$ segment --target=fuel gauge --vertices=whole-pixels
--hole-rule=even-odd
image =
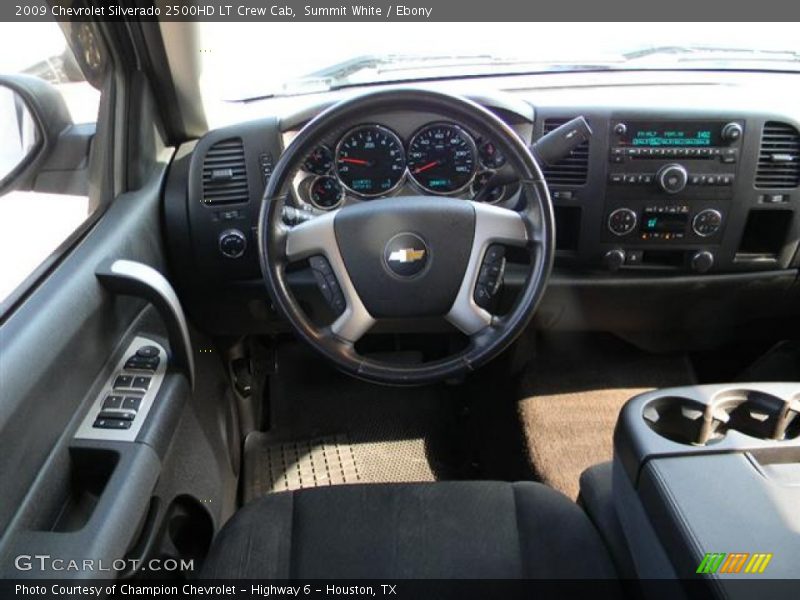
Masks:
[[[328,176],[321,176],[314,179],[309,190],[309,196],[312,204],[318,208],[325,210],[329,210],[339,205],[343,198],[343,191],[342,187],[334,177]]]

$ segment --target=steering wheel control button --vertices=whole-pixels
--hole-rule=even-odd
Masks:
[[[121,408],[125,410],[130,410],[136,412],[138,412],[141,402],[141,397],[129,396],[125,397],[122,403]]]
[[[608,222],[608,228],[615,236],[623,236],[628,234],[635,228],[637,221],[637,216],[635,212],[628,208],[620,208],[615,210],[609,215]]]
[[[386,245],[384,251],[384,262],[391,273],[402,278],[410,278],[418,275],[423,272],[429,262],[429,250],[425,242],[417,235],[410,233],[402,233],[393,237]]]
[[[493,244],[486,251],[479,273],[478,279],[473,296],[476,304],[482,308],[487,309],[491,306],[492,301],[499,290],[502,283],[506,263],[505,256],[505,248],[501,245]]]
[[[118,395],[110,395],[105,398],[101,409],[120,409],[123,401],[123,397]]]
[[[335,314],[337,316],[344,312],[346,304],[341,287],[327,259],[322,256],[318,255],[310,257],[309,264],[312,269],[318,289]]]
[[[228,229],[219,234],[218,245],[221,254],[227,258],[235,259],[241,257],[245,252],[247,245],[247,241],[244,233],[237,229]]]

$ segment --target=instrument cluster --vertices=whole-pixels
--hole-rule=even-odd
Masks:
[[[416,130],[405,143],[391,128],[375,123],[357,125],[349,130],[332,146],[320,143],[305,159],[295,178],[295,189],[300,199],[321,210],[332,210],[343,204],[347,198],[366,200],[393,195],[406,185],[420,193],[438,195],[460,195],[466,198],[476,197],[506,161],[492,140],[477,139],[456,123],[442,121],[429,123]],[[508,186],[496,185],[483,196],[486,202],[497,203],[510,196]]]

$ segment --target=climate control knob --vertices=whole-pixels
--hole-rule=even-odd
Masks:
[[[702,250],[695,253],[691,258],[690,264],[692,269],[696,272],[701,273],[706,273],[711,269],[714,263],[714,257],[712,253],[706,250]]]
[[[712,209],[705,209],[696,214],[692,222],[692,228],[695,234],[702,237],[709,237],[717,233],[720,229],[722,221],[722,216],[719,211]]]
[[[672,194],[678,193],[684,189],[688,181],[688,172],[681,164],[673,163],[664,166],[659,171],[657,175],[657,181],[660,187],[666,192]]]
[[[608,220],[608,229],[614,234],[618,236],[623,236],[631,232],[637,224],[637,216],[635,212],[628,208],[619,208],[610,213]]]
[[[229,229],[224,231],[219,235],[218,242],[218,246],[220,251],[225,257],[234,259],[242,256],[246,250],[247,242],[245,235],[239,229]]]

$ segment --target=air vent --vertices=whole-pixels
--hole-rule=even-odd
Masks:
[[[800,183],[800,135],[796,129],[788,124],[776,122],[766,122],[763,130],[756,177],[756,188],[796,188]]]
[[[548,184],[555,184],[577,186],[582,185],[586,182],[588,169],[589,155],[589,142],[588,140],[571,151],[569,155],[555,165],[550,167],[542,165],[544,176]],[[544,120],[544,134],[548,133],[571,119],[565,118],[554,118]]]
[[[210,206],[226,204],[245,203],[249,201],[248,184],[243,143],[241,138],[230,138],[216,143],[210,147],[205,156],[203,167],[203,203]]]

